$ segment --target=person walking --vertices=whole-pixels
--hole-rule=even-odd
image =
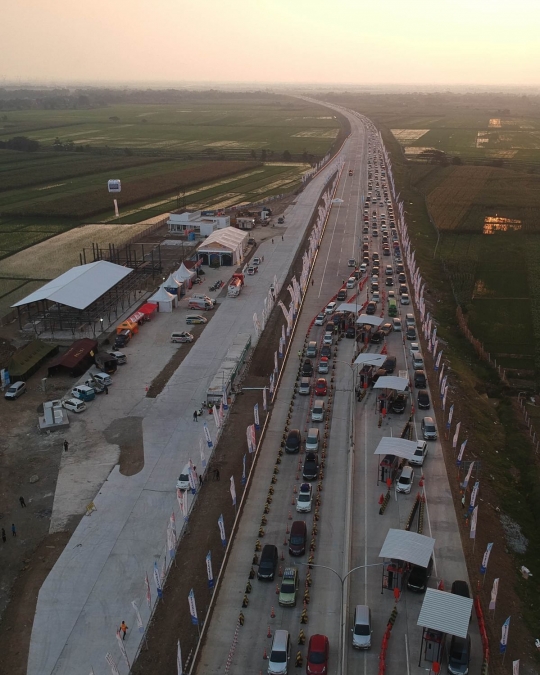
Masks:
[[[281,238],[282,238],[282,241],[284,241],[284,239],[283,234]]]
[[[198,420],[198,411],[194,411],[193,416],[193,420],[197,422]]]
[[[272,244],[274,244],[274,240],[272,237]]]
[[[106,395],[108,395],[109,392],[108,387],[109,386],[105,385],[104,390]]]
[[[314,279],[312,277],[311,283],[313,287],[314,285]]]
[[[65,439],[63,443],[64,451],[66,452],[68,451],[69,445],[68,441],[66,440]]]
[[[5,530],[6,529],[2,528],[1,533],[3,543],[6,543],[6,535]]]
[[[12,536],[14,537],[18,536],[16,534],[16,529],[15,524],[12,523],[11,529],[12,533]]]
[[[126,621],[122,621],[120,627],[120,631],[121,631],[123,635],[122,639],[125,640],[126,635],[128,628],[128,627],[125,622]]]
[[[215,472],[215,480],[218,481],[220,480],[220,474],[219,469],[216,468],[214,474]]]
[[[20,496],[19,499],[19,500],[21,507],[26,508],[26,505],[24,497]]]

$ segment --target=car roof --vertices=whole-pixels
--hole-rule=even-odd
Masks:
[[[408,473],[409,477],[413,472],[413,467],[406,465],[407,466],[403,467],[402,472],[400,478],[404,476],[406,477]]]
[[[309,650],[320,651],[324,651],[326,646],[327,636],[320,634],[315,634],[310,637],[309,646]]]

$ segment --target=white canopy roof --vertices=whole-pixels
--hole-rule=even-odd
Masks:
[[[237,249],[248,236],[248,233],[233,227],[225,227],[227,228],[218,229],[211,233],[197,249],[199,251],[219,251],[228,250],[233,251]]]
[[[395,376],[385,376],[379,377],[375,384],[373,386],[374,389],[393,389],[399,391],[406,391],[408,388],[409,380],[406,378]]]
[[[361,365],[367,365],[382,366],[386,359],[386,355],[377,354],[373,353],[362,353],[355,359],[354,364]]]
[[[149,302],[165,302],[167,301],[172,302],[175,296],[167,291],[162,284],[159,288],[154,295],[149,298]]]
[[[337,309],[337,311],[350,312],[356,313],[361,307],[361,304],[351,303],[341,303]]]
[[[104,261],[99,261],[74,267],[29,295],[12,306],[17,307],[44,300],[61,304],[80,310],[85,309],[132,272],[132,269]]]
[[[384,322],[384,318],[374,316],[374,315],[361,314],[359,318],[357,319],[356,324],[363,324],[372,325],[376,327],[380,326]]]
[[[473,599],[439,590],[428,588],[426,592],[420,613],[418,618],[417,625],[460,637],[465,639],[469,626],[469,621],[473,604]]]
[[[179,283],[175,278],[172,273],[171,273],[167,279],[163,284],[164,289],[165,288],[173,288],[173,289],[178,287]]]
[[[196,275],[195,271],[189,269],[185,266],[183,262],[177,271],[173,273],[173,277],[180,282],[185,280],[190,279]]]
[[[427,568],[429,561],[434,549],[435,539],[417,533],[404,530],[390,529],[378,557],[385,558],[390,558],[404,561]]]
[[[417,441],[411,441],[395,437],[383,437],[379,443],[375,451],[374,455],[383,455],[390,454],[407,459],[408,460],[412,458],[417,447]]]

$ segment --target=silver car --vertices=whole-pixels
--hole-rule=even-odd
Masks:
[[[409,466],[405,466],[402,470],[401,474],[397,482],[396,486],[397,492],[399,492],[407,494],[411,492],[412,487],[414,479],[414,472],[413,468]]]
[[[5,393],[5,398],[9,400],[14,400],[21,396],[22,394],[26,392],[27,388],[26,383],[22,381],[18,381],[9,386],[9,387]]]

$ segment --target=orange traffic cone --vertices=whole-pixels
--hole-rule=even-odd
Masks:
[[[270,615],[272,619],[275,618],[275,613],[273,605],[271,608],[271,613]]]
[[[265,647],[263,654],[263,659],[266,660],[268,659],[266,648]]]

